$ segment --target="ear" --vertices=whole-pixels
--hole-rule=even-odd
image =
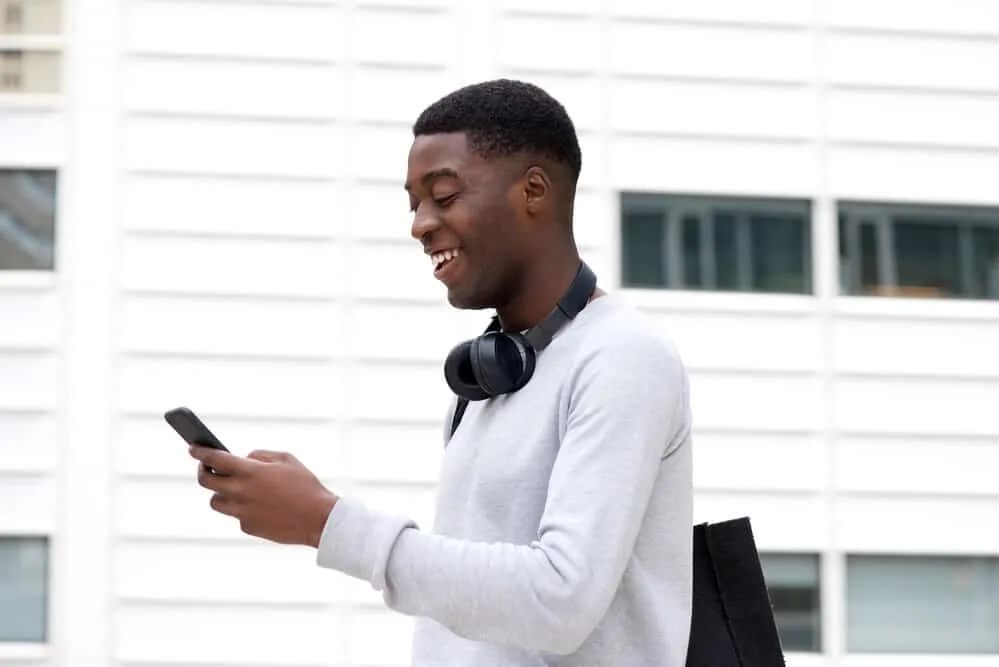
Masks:
[[[526,210],[530,214],[536,213],[548,205],[553,192],[551,179],[548,173],[540,166],[532,166],[526,171],[522,180],[523,185],[522,194]]]

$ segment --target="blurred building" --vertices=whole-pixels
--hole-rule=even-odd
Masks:
[[[751,516],[792,666],[979,666],[999,664],[999,72],[999,9],[989,0],[835,0],[528,2],[265,0],[0,0],[0,666],[83,667],[114,665],[401,665],[407,662],[409,620],[388,612],[367,588],[314,566],[312,553],[248,540],[230,520],[212,514],[182,443],[161,419],[166,409],[188,404],[239,454],[258,448],[290,449],[339,491],[357,493],[373,504],[409,512],[429,529],[448,393],[440,365],[451,345],[480,331],[488,314],[452,312],[415,241],[402,188],[411,122],[423,107],[460,84],[498,76],[526,77],[562,99],[577,123],[585,154],[577,218],[578,240],[606,287],[623,290],[678,342],[690,368],[696,423],[697,519]]]

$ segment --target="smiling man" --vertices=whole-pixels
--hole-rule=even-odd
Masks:
[[[580,257],[573,235],[573,205],[582,159],[574,126],[562,106],[542,90],[524,82],[499,80],[463,87],[429,106],[416,121],[405,186],[413,215],[412,231],[455,309],[489,309],[496,314],[483,338],[458,345],[445,363],[445,378],[457,396],[445,415],[444,455],[434,527],[426,531],[406,516],[375,512],[356,497],[338,497],[288,453],[256,452],[245,459],[195,446],[190,453],[200,461],[198,482],[212,491],[211,507],[240,521],[243,531],[269,540],[315,546],[319,565],[369,582],[392,610],[417,617],[412,663],[417,666],[536,667],[683,666],[689,637],[692,587],[692,459],[687,375],[675,348],[623,299],[602,289]]]

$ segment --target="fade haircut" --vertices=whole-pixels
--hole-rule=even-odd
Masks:
[[[428,107],[420,114],[413,127],[414,136],[447,133],[466,133],[471,151],[485,158],[508,156],[522,151],[538,153],[569,167],[573,183],[578,179],[582,164],[581,152],[574,125],[563,105],[538,86],[526,82],[507,79],[497,79],[463,87],[443,97]]]

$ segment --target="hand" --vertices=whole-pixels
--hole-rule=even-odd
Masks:
[[[318,547],[320,537],[328,517],[338,497],[322,485],[315,475],[290,454],[282,452],[256,451],[244,458],[222,451],[200,446],[192,446],[188,449],[192,457],[201,462],[197,477],[200,486],[215,492],[208,503],[216,511],[239,520],[241,529],[244,533],[282,544],[297,544]]]

